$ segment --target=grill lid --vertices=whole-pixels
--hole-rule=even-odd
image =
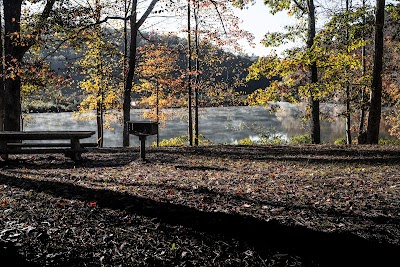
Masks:
[[[128,133],[131,134],[140,136],[141,135],[156,135],[158,132],[158,122],[144,121],[129,121],[127,122],[128,128]]]

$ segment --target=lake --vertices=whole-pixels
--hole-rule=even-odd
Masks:
[[[292,136],[308,133],[302,120],[302,107],[292,104],[284,102],[279,102],[281,109],[274,113],[262,107],[216,107],[202,108],[200,111],[199,128],[200,134],[214,143],[219,144],[231,144],[236,142],[241,139],[248,138],[256,141],[259,137],[253,128],[262,127],[267,130],[278,135],[284,139],[288,139]],[[95,118],[88,120],[77,120],[70,111],[61,113],[31,113],[24,123],[24,130],[89,130],[96,131],[96,122]],[[323,143],[332,143],[337,139],[345,136],[345,120],[337,116],[342,107],[335,105],[325,105],[320,109],[324,112],[333,116],[333,120],[329,121],[325,120],[321,121],[321,138]],[[170,109],[165,111],[169,119],[160,125],[159,133],[160,135],[160,140],[180,136],[187,134],[186,114],[184,109]],[[105,130],[105,134],[104,147],[117,147],[122,146],[122,125],[117,122],[111,124],[112,130]],[[131,109],[131,120],[143,120],[142,117],[144,110],[136,109]],[[381,137],[389,138],[389,136],[384,124],[382,124]],[[135,146],[139,145],[138,137],[131,135],[131,145]],[[146,145],[149,145],[157,139],[153,136],[148,138]],[[91,140],[86,140],[95,142],[96,138],[94,135]]]

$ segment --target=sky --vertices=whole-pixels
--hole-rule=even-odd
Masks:
[[[253,48],[248,45],[241,43],[244,47],[246,52],[251,55],[252,54],[259,56],[264,56],[268,55],[271,51],[275,49],[278,54],[279,54],[286,48],[289,46],[282,46],[278,48],[267,48],[260,43],[264,36],[266,32],[282,31],[285,25],[289,25],[293,23],[294,19],[290,17],[284,12],[280,12],[274,15],[269,13],[269,8],[263,4],[263,0],[256,0],[255,5],[250,6],[246,9],[242,10],[238,9],[234,12],[243,22],[241,25],[242,28],[254,34],[255,38],[254,43],[257,45]]]
[[[255,4],[247,6],[245,9],[241,10],[238,8],[234,8],[235,15],[239,17],[242,22],[240,26],[243,30],[247,30],[253,34],[255,38],[254,42],[256,47],[252,47],[245,41],[238,42],[244,47],[244,52],[249,55],[264,56],[268,55],[273,49],[279,54],[289,46],[278,47],[280,48],[266,48],[260,43],[266,32],[282,31],[285,25],[293,23],[294,19],[288,16],[286,12],[280,12],[273,16],[269,11],[268,7],[264,5],[263,0],[256,0]],[[149,18],[148,23],[149,27],[144,30],[165,31],[173,31],[180,28],[181,29],[185,27],[187,20],[185,16],[176,19],[174,16],[175,22],[167,19],[165,20],[155,17]],[[186,4],[181,8],[186,9]],[[185,38],[185,35],[181,36]]]

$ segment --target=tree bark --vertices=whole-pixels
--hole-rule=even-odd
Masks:
[[[309,105],[311,110],[311,124],[310,122],[311,130],[311,136],[313,144],[320,144],[321,140],[320,139],[320,131],[319,104],[319,100],[316,99],[314,93],[313,85],[318,82],[318,75],[316,62],[314,61],[310,66],[309,70],[310,72],[310,80],[311,84]],[[315,9],[314,0],[307,0],[308,10],[308,28],[307,43],[307,47],[310,51],[314,43],[314,39],[316,34],[316,30],[315,26],[316,22],[315,17]]]
[[[21,80],[17,71],[21,64],[24,55],[37,40],[37,38],[31,38],[31,41],[27,44],[22,44],[20,41],[20,35],[21,29],[20,25],[21,19],[21,10],[23,0],[3,0],[4,20],[4,73],[4,91],[3,108],[8,112],[4,112],[4,130],[8,130],[19,131],[21,128]],[[56,0],[48,0],[40,17],[33,31],[34,35],[40,35],[40,31],[50,14],[53,6]]]
[[[125,85],[123,99],[123,146],[125,147],[129,146],[129,135],[127,122],[130,121],[131,96],[131,92],[133,87],[133,81],[135,73],[136,61],[137,42],[137,38],[138,30],[136,21],[137,19],[137,0],[132,1],[132,10],[130,20],[131,27],[130,44],[129,50],[128,71],[126,76]]]
[[[131,30],[128,66],[128,70],[125,79],[124,83],[123,102],[123,146],[125,147],[129,146],[129,142],[130,143],[128,130],[127,123],[130,119],[131,95],[134,80],[136,64],[137,44],[137,37],[139,29],[154,8],[156,4],[159,0],[152,0],[148,7],[140,19],[137,22],[137,10],[138,0],[133,0],[132,5],[132,9],[130,18]]]
[[[0,67],[0,131],[3,131],[4,129],[5,109],[4,105],[5,103],[5,97],[4,78],[4,66],[2,63],[3,61],[1,60]],[[0,59],[2,59],[3,59],[3,36],[0,32]],[[0,29],[2,29],[2,19],[3,21],[2,15],[2,11],[0,11]]]
[[[377,144],[379,139],[379,135],[381,115],[382,84],[382,80],[383,52],[384,51],[383,44],[383,34],[384,20],[385,4],[385,0],[376,0],[375,30],[375,48],[374,57],[373,76],[372,81],[370,102],[368,119],[367,134],[367,144]]]
[[[351,128],[351,101],[350,97],[351,93],[351,82],[349,78],[348,77],[347,84],[345,92],[346,90],[346,143],[349,145],[353,144],[352,143]],[[349,25],[347,25],[346,34],[346,45],[348,51],[350,39],[349,29]],[[350,1],[346,0],[346,12],[348,13],[350,9]],[[351,71],[348,69],[346,69],[346,72]]]
[[[199,31],[199,16],[200,8],[199,1],[196,1],[195,6],[195,52],[196,56],[195,61],[195,69],[196,71],[194,84],[195,88],[194,93],[194,133],[194,145],[197,146],[199,145],[199,99],[200,69],[200,49],[199,38],[200,40]]]
[[[191,43],[191,27],[190,22],[191,18],[190,9],[190,0],[188,0],[187,9],[188,7],[187,13],[188,29],[188,53],[187,58],[188,78],[187,82],[188,92],[188,133],[189,145],[193,147],[193,127],[192,108],[192,86],[191,82],[192,78],[191,71],[192,71],[191,58],[192,54]]]
[[[360,109],[361,109],[360,113],[360,117],[358,135],[358,144],[365,144],[367,140],[366,139],[365,125],[366,111],[366,89],[364,85],[362,85],[361,92]],[[362,47],[362,76],[364,77],[366,73],[366,47],[364,44]],[[366,16],[364,13],[363,18],[363,27],[366,27]],[[365,40],[365,34],[363,29],[362,36],[364,42]],[[363,0],[362,6],[365,8],[365,0]]]
[[[348,145],[352,144],[351,127],[351,117],[350,94],[351,89],[350,85],[347,85],[346,88],[346,142]]]
[[[17,72],[23,57],[24,52],[21,50],[20,39],[19,35],[20,31],[21,10],[22,0],[3,0],[4,8],[5,32],[4,44],[5,58],[5,70],[7,70],[5,74],[4,87],[5,102],[4,107],[7,112],[5,112],[4,123],[4,130],[13,131],[20,131],[21,111],[21,101],[20,97],[21,85],[21,80]]]

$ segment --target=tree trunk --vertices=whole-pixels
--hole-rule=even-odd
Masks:
[[[156,121],[158,125],[159,123],[160,118],[159,113],[160,113],[159,106],[159,86],[157,81],[156,83]],[[156,142],[156,146],[159,147],[159,131],[157,131]]]
[[[384,20],[385,4],[385,0],[376,0],[375,39],[375,44],[374,61],[370,103],[368,120],[367,133],[367,143],[372,144],[378,144],[380,126],[381,114],[382,85],[382,79],[383,51],[383,34]]]
[[[351,119],[350,100],[350,85],[347,85],[346,88],[346,142],[349,146],[352,142],[351,129]]]
[[[3,61],[1,61],[0,66],[0,131],[3,131],[4,129],[5,109],[4,110],[5,99],[4,80],[4,68]],[[0,59],[4,58],[3,57],[3,36],[1,30],[0,32]],[[0,29],[2,29],[2,12],[0,9]]]
[[[4,130],[13,131],[20,131],[21,111],[21,80],[17,72],[23,58],[24,52],[18,44],[20,40],[20,29],[21,10],[22,0],[3,0],[4,8],[5,31],[4,46],[5,62],[6,76],[4,82],[4,109],[6,110],[4,120]]]
[[[128,147],[130,142],[129,141],[129,134],[127,124],[128,121],[130,121],[131,97],[131,93],[133,86],[133,81],[135,73],[136,61],[137,39],[138,30],[138,26],[136,22],[137,18],[137,11],[136,13],[137,5],[137,0],[134,0],[132,4],[132,10],[130,20],[131,27],[130,44],[129,50],[128,71],[126,77],[123,98],[123,146]]]
[[[97,104],[96,113],[97,131],[97,143],[98,147],[103,147],[104,137],[103,132],[104,134],[103,128],[104,130],[103,124],[104,126],[104,119],[103,121],[104,116],[102,107],[102,103],[101,100],[98,100]]]
[[[358,134],[358,144],[365,144],[366,142],[365,124],[366,112],[366,100],[365,93],[366,89],[364,85],[362,85],[361,92],[361,101],[360,106],[361,110],[360,113],[360,118]],[[366,47],[364,44],[362,47],[362,76],[364,77],[366,73]],[[366,16],[364,13],[363,18],[363,27],[366,27]],[[363,29],[362,36],[364,42],[365,40],[365,34]],[[363,6],[365,9],[365,0],[363,0]]]
[[[101,83],[99,87],[99,91],[97,93],[96,111],[97,133],[97,144],[99,148],[103,147],[104,139],[104,106],[103,102],[104,98],[104,85],[102,84],[103,78],[103,69],[102,56],[100,50],[97,50],[95,57],[97,62],[96,65],[97,78],[100,79]],[[95,0],[95,13],[96,23],[99,23],[95,27],[96,40],[103,40],[102,30],[100,23],[101,15],[101,11],[102,7],[100,5],[100,0]]]
[[[310,66],[311,86],[310,93],[310,103],[309,103],[311,111],[311,124],[310,122],[311,130],[311,136],[313,144],[320,144],[320,129],[319,106],[319,100],[316,99],[314,93],[313,84],[317,83],[318,79],[317,66],[315,60]],[[307,43],[307,47],[310,51],[313,45],[316,32],[315,26],[316,22],[315,17],[315,9],[314,0],[307,0],[308,8],[308,28]]]
[[[347,82],[346,91],[346,142],[349,146],[352,142],[351,129],[351,101],[350,97],[351,89],[351,82],[349,78],[348,78]],[[346,45],[348,52],[349,50],[350,35],[349,32],[349,25],[347,25],[346,32]],[[346,12],[348,13],[350,8],[350,4],[349,0],[346,0]],[[348,69],[346,69],[346,73],[347,72],[351,71]]]
[[[195,146],[199,146],[199,91],[199,82],[200,74],[199,76],[200,68],[200,61],[199,56],[200,52],[199,43],[199,28],[198,30],[199,22],[198,14],[199,12],[199,1],[196,2],[195,19],[195,51],[196,55],[195,64],[195,69],[196,71],[194,84],[195,88],[194,95],[194,108],[195,106],[194,115],[194,133],[195,131],[194,142]]]
[[[187,82],[188,90],[188,133],[189,145],[193,147],[193,127],[192,108],[192,86],[191,82],[192,78],[191,71],[192,71],[191,60],[192,49],[191,48],[191,28],[190,21],[191,17],[190,10],[190,0],[188,0],[187,9],[188,7],[187,13],[188,29],[188,53],[187,58],[188,78]]]

